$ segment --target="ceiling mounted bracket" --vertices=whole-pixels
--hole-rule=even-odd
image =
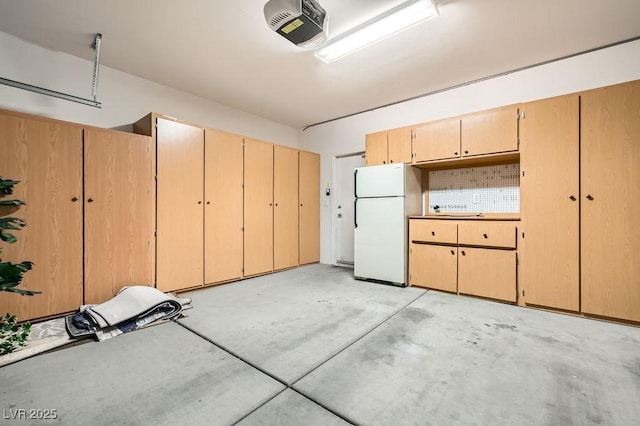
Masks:
[[[97,101],[98,76],[99,68],[99,63],[100,45],[102,34],[97,33],[91,46],[95,53],[95,58],[92,85],[92,93],[93,99],[88,99],[65,93],[60,92],[45,88],[1,77],[0,78],[0,84],[12,87],[29,91],[36,93],[61,99],[86,105],[98,108],[102,107],[101,102]]]
[[[91,47],[95,51],[94,64],[93,76],[92,85],[92,91],[91,93],[94,101],[97,101],[97,94],[99,74],[99,69],[100,49],[102,34],[98,32],[95,37]]]

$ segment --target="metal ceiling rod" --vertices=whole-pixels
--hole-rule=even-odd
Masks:
[[[65,93],[60,92],[45,88],[1,77],[0,78],[0,84],[12,87],[29,91],[36,93],[61,99],[86,105],[98,108],[101,108],[101,103],[96,100],[98,81],[98,75],[100,40],[102,35],[98,33],[95,37],[92,47],[96,52],[94,67],[92,91],[93,99],[88,99]]]

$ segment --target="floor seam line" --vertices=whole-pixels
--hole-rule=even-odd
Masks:
[[[380,327],[392,318],[412,304],[429,292],[424,290],[424,292],[412,300],[395,311],[381,322],[351,342],[334,354],[313,368],[291,383],[290,387],[297,391],[294,387],[298,382],[306,377],[331,360],[374,331]]]
[[[174,321],[179,325],[185,329],[206,341],[212,344],[223,351],[231,355],[244,363],[266,375],[275,380],[281,384],[286,386],[288,389],[291,385],[286,382],[273,374],[257,366],[256,365],[240,356],[233,351],[198,332],[187,326],[177,321]]]

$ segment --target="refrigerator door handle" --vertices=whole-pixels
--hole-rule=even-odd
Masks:
[[[355,169],[354,172],[354,197],[357,198],[357,179],[358,169]]]
[[[356,228],[358,227],[357,220],[357,203],[358,199],[356,197],[354,200],[354,228]]]

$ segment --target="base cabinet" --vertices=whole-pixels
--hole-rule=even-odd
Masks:
[[[455,220],[423,219],[410,219],[409,224],[410,251],[409,258],[409,270],[410,284],[427,288],[512,302],[517,302],[517,277],[516,226],[514,221]]]
[[[411,243],[409,258],[410,265],[409,284],[411,285],[452,292],[457,292],[458,288],[457,279],[458,281],[457,260],[458,248],[456,247],[427,244]]]
[[[516,252],[511,250],[460,247],[458,259],[458,293],[484,297],[511,302],[516,302]]]

